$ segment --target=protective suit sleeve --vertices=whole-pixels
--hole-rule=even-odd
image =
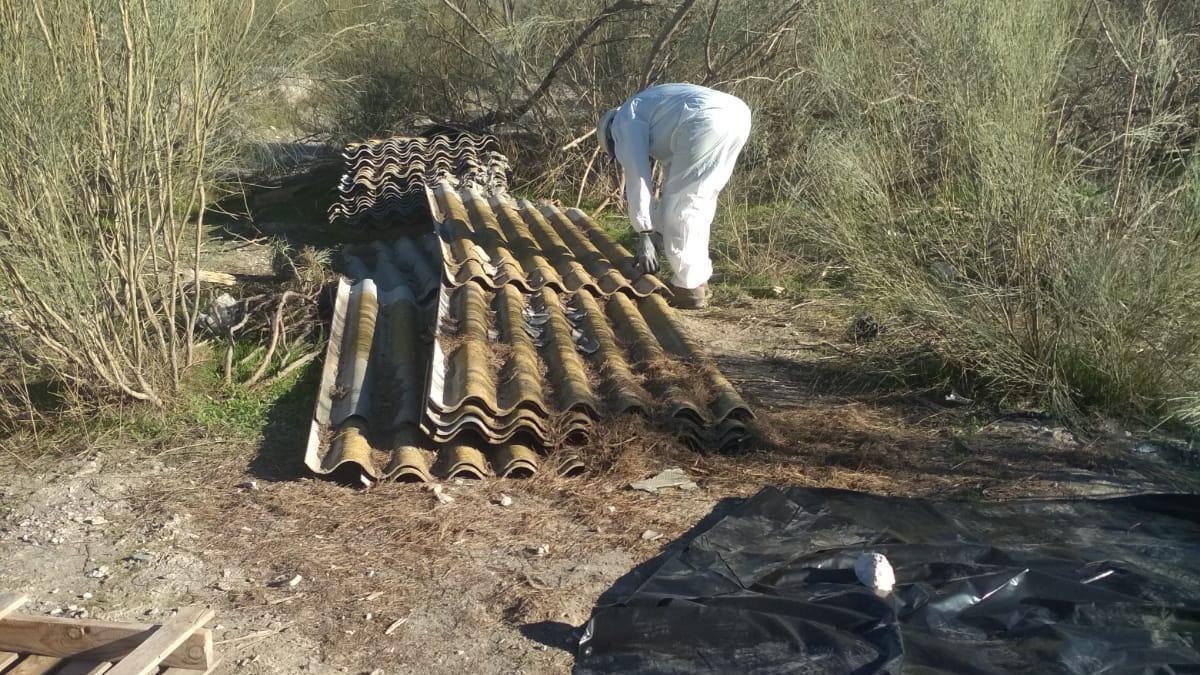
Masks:
[[[632,118],[626,110],[622,109],[617,115],[612,124],[612,129],[615,154],[624,172],[629,216],[634,230],[640,234],[654,230],[651,215],[653,195],[651,181],[649,125],[641,120]]]

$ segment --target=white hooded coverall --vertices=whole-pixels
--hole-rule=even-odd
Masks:
[[[727,183],[751,129],[751,112],[745,103],[733,95],[691,84],[664,84],[648,88],[625,101],[614,116],[610,126],[615,155],[624,171],[630,220],[636,233],[661,232],[667,258],[673,272],[672,285],[691,290],[707,283],[713,272],[708,250],[710,229],[719,192]],[[654,206],[650,157],[662,164],[664,178],[659,203]]]

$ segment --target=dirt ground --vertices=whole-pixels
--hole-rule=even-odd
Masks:
[[[718,306],[688,315],[686,322],[757,411],[763,439],[742,455],[700,455],[629,420],[605,427],[584,451],[589,473],[573,480],[541,475],[529,480],[452,481],[443,488],[454,501],[442,504],[427,485],[388,484],[365,490],[310,478],[303,473],[301,458],[308,418],[276,419],[261,443],[196,437],[170,447],[132,448],[99,437],[83,455],[41,460],[0,454],[0,587],[32,596],[28,611],[154,622],[175,606],[200,603],[216,608],[215,635],[222,673],[537,673],[569,671],[578,631],[599,599],[613,598],[637,583],[655,558],[765,485],[829,486],[883,493],[977,499],[1110,494],[1148,490],[1195,490],[1196,454],[1178,445],[1138,446],[1144,435],[1101,422],[1089,431],[1071,430],[1033,412],[997,411],[946,400],[950,392],[911,391],[875,365],[887,351],[886,338],[858,346],[846,340],[848,310],[832,299],[724,299]],[[653,495],[628,489],[628,483],[673,466],[682,467],[701,488]]]

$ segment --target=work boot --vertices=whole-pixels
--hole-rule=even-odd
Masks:
[[[687,289],[671,285],[672,296],[671,305],[678,309],[699,309],[707,306],[708,294],[708,289],[707,284],[703,284],[698,287],[693,289]]]

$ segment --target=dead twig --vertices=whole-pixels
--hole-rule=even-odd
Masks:
[[[581,143],[595,134],[596,129],[592,128],[584,134],[574,139],[560,148],[560,152],[566,152],[576,147]]]
[[[321,354],[322,350],[318,349],[309,352],[300,357],[288,365],[271,378],[262,384],[268,385],[283,379],[296,370],[308,364]]]
[[[262,376],[266,371],[271,361],[278,344],[283,325],[283,312],[288,298],[299,294],[290,291],[284,291],[280,297],[279,303],[272,322],[272,332],[265,356],[256,370],[246,382],[246,386],[253,386]]]
[[[656,71],[664,70],[669,57],[663,61],[662,66],[658,67],[658,59],[660,54],[669,44],[676,32],[687,16],[694,5],[696,0],[683,0],[670,19],[663,27],[651,48],[648,54],[641,82],[641,89],[649,86],[657,77]]]
[[[549,88],[560,71],[574,56],[592,34],[611,18],[621,13],[653,6],[648,0],[618,0],[604,9],[583,28],[559,54],[536,88],[531,91],[521,103],[506,111],[494,111],[476,118],[470,126],[477,128],[484,128],[514,121],[525,115]],[[461,11],[454,7],[448,0],[443,0],[461,15]],[[696,0],[685,0],[690,3]]]
[[[597,145],[593,151],[582,177],[574,206],[579,208],[582,202],[583,195],[586,189],[588,182],[588,178],[597,159],[601,151],[601,146]]]

